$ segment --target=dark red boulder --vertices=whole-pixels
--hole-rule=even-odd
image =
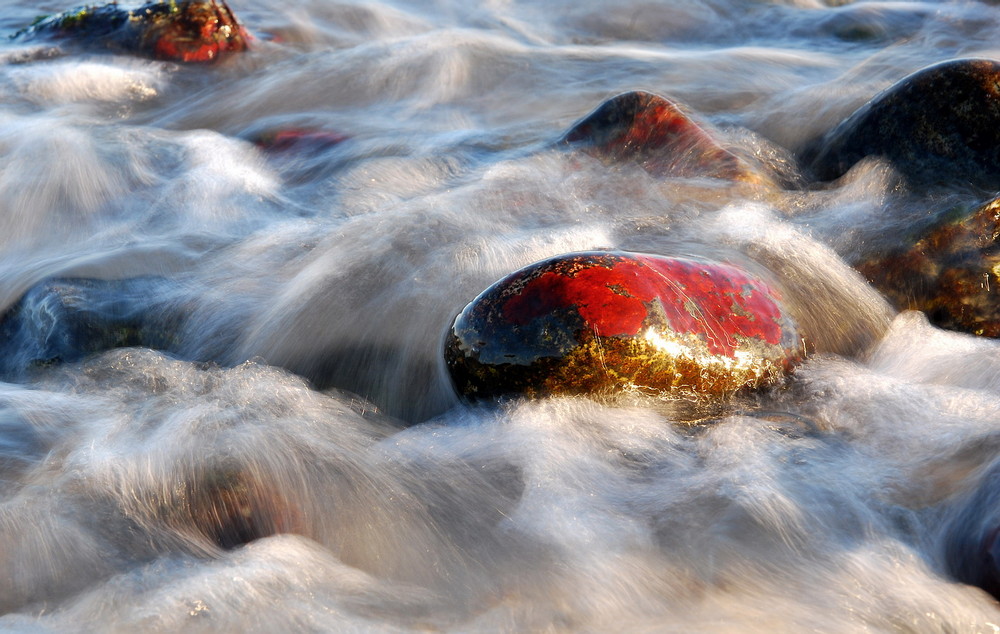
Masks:
[[[729,180],[755,182],[760,178],[742,159],[723,147],[706,128],[697,123],[676,104],[661,96],[641,91],[630,91],[608,99],[577,123],[563,137],[559,143],[581,149],[591,155],[609,163],[635,162],[652,174],[661,177],[708,177]]]
[[[489,287],[458,315],[445,342],[445,359],[457,390],[469,399],[506,395],[610,394],[633,390],[700,401],[719,398],[775,383],[805,356],[803,340],[795,324],[781,306],[779,293],[770,284],[733,265],[679,258],[620,252],[581,252],[557,256],[525,267]]]

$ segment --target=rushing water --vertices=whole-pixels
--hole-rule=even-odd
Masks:
[[[1000,611],[990,595],[953,577],[1000,522],[1000,344],[931,327],[919,312],[898,314],[849,266],[879,242],[926,222],[949,201],[900,195],[884,165],[867,164],[833,187],[807,187],[794,157],[877,92],[928,63],[964,56],[1000,58],[1000,8],[985,2],[688,1],[358,2],[233,0],[232,9],[255,36],[253,51],[216,66],[193,67],[7,40],[0,50],[0,308],[8,309],[32,287],[52,278],[153,279],[155,310],[184,317],[166,351],[123,347],[69,363],[23,368],[7,357],[0,398],[0,625],[9,631],[678,631],[970,632],[1000,630]],[[455,314],[489,284],[524,264],[567,251],[608,248],[721,258],[774,276],[818,350],[786,384],[706,426],[675,425],[669,401],[638,396],[613,403],[571,398],[467,405],[454,395],[442,361],[441,341]],[[571,125],[613,94],[637,88],[679,101],[733,148],[768,165],[778,185],[762,190],[696,179],[665,179],[552,146]],[[267,153],[252,139],[287,128],[321,130],[342,141]],[[54,1],[0,0],[0,30],[11,35],[41,13],[71,8]]]

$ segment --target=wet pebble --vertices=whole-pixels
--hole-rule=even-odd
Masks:
[[[989,190],[1000,189],[1000,63],[986,59],[962,59],[936,64],[906,77],[872,99],[830,132],[820,143],[811,164],[812,170],[820,180],[835,180],[866,156],[887,160],[903,177],[909,186],[917,189],[927,186],[974,186]]]
[[[516,394],[535,396],[580,394],[597,395],[637,391],[703,403],[776,383],[805,355],[804,342],[794,322],[783,308],[777,289],[737,266],[715,262],[622,252],[580,252],[553,257],[518,270],[484,291],[458,315],[446,338],[445,358],[457,390],[471,399]]]

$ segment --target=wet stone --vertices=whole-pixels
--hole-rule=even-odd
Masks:
[[[305,154],[316,154],[334,147],[349,139],[346,135],[337,132],[318,129],[300,128],[286,128],[284,129],[270,130],[253,138],[253,142],[264,151],[274,154],[288,153]]]
[[[805,354],[803,341],[794,322],[781,306],[779,293],[768,283],[733,265],[653,255],[618,252],[581,252],[557,256],[518,270],[484,291],[459,314],[446,338],[445,357],[455,387],[467,399],[490,398],[511,394],[534,396],[585,394],[612,395],[632,391],[699,402],[709,402],[779,382]]]
[[[887,160],[901,175],[910,187],[919,189],[928,186],[973,186],[992,191],[1000,189],[1000,62],[984,59],[964,59],[941,63],[921,70],[901,80],[872,99],[830,132],[819,144],[811,163],[812,172],[821,180],[835,180],[866,156]]]
[[[304,533],[304,519],[301,509],[273,484],[264,481],[246,468],[221,466],[213,470],[208,470],[174,488],[170,495],[157,499],[156,513],[161,521],[181,532],[195,532],[222,549],[232,549],[262,538],[281,533]]]
[[[181,318],[179,311],[171,306],[169,298],[177,288],[165,278],[149,276],[118,280],[72,278],[48,280],[33,287],[5,313],[0,321],[0,376],[11,378],[31,369],[62,362],[74,362],[94,353],[122,347],[143,346],[166,350],[176,347],[175,335],[180,326]]]
[[[40,19],[28,28],[14,35],[16,39],[50,38],[90,49],[133,54],[160,60],[180,62],[213,62],[229,54],[246,50],[250,37],[223,0],[190,0],[185,2],[151,2],[130,11],[114,3],[97,6],[87,6]]]
[[[703,127],[697,123],[676,104],[661,96],[641,91],[631,91],[608,99],[572,127],[561,139],[560,144],[577,148],[607,163],[635,162],[656,177],[705,177],[736,181],[757,182],[761,178],[745,161],[724,147]]]
[[[938,224],[927,231],[909,247],[870,257],[858,265],[858,270],[900,310],[918,310],[926,313],[930,322],[942,328],[989,337],[1000,337],[1000,198],[996,198],[971,211]]]

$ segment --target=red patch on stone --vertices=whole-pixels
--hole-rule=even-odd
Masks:
[[[579,263],[583,267],[564,271],[548,271],[533,279],[502,305],[502,315],[511,323],[523,326],[535,319],[561,309],[575,310],[590,329],[600,336],[635,336],[641,332],[653,301],[657,300],[674,330],[680,333],[702,335],[712,354],[732,356],[739,345],[736,336],[759,339],[773,345],[781,343],[780,309],[770,298],[778,294],[761,282],[730,266],[721,264],[704,265],[688,261],[650,256],[636,256],[628,259],[620,258],[606,266],[605,259]]]
[[[636,160],[648,171],[658,176],[706,176],[738,180],[746,176],[746,171],[736,156],[724,148],[704,129],[672,102],[658,95],[634,90],[609,99],[572,128],[563,138],[564,143],[582,144],[590,154],[615,161]]]

